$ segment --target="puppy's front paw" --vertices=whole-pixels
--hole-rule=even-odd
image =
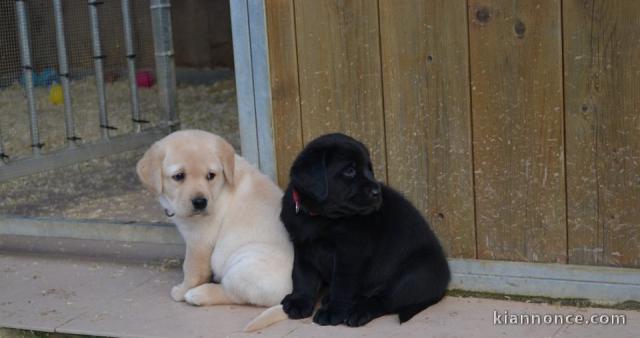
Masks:
[[[344,322],[348,319],[349,313],[349,306],[346,304],[329,302],[324,306],[318,310],[313,319],[314,322],[320,325],[336,325],[340,324]]]
[[[361,307],[356,307],[351,313],[348,317],[345,323],[351,327],[357,327],[362,326],[374,319],[375,315],[372,311]]]
[[[309,317],[313,313],[314,302],[313,298],[299,295],[289,294],[283,299],[281,303],[283,307],[284,312],[292,319],[299,319]]]
[[[189,290],[182,284],[181,284],[174,286],[171,290],[171,296],[173,300],[178,302],[186,300],[185,299],[185,293]]]
[[[189,305],[200,306],[205,305],[205,301],[206,295],[199,291],[200,289],[197,287],[187,291],[184,295],[184,299],[186,303],[191,304]]]
[[[223,288],[218,284],[211,283],[207,283],[198,286],[187,291],[184,297],[186,302],[191,305],[200,306],[222,304],[230,304],[235,302],[227,296]]]

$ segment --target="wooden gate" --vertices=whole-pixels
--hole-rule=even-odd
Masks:
[[[306,142],[326,132],[341,131],[363,140],[372,150],[377,176],[403,192],[423,211],[453,257],[521,261],[640,267],[640,1],[620,0],[271,0],[265,2],[268,40],[274,138],[279,182],[286,185],[290,163]]]

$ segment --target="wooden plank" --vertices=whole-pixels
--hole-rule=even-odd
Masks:
[[[176,66],[202,69],[222,67],[233,68],[233,59],[230,11],[230,4],[228,0],[183,0],[172,2],[173,37],[175,49],[180,52],[175,55]]]
[[[566,262],[566,223],[563,133],[563,111],[560,0],[470,0],[469,5],[470,63],[471,74],[474,157],[478,258],[523,261]]]
[[[344,132],[362,141],[370,148],[374,164],[374,170],[378,179],[386,180],[386,158],[384,139],[384,126],[378,19],[378,7],[370,0],[328,0],[324,1],[310,0],[294,0],[299,72],[303,138],[307,142],[324,133],[337,131]]]
[[[300,94],[298,83],[298,66],[296,46],[295,18],[294,13],[293,0],[277,0],[266,2],[267,30],[268,35],[272,109],[278,183],[284,188],[289,182],[289,169],[293,161],[302,147],[302,133],[299,98]]]
[[[640,174],[640,2],[608,0],[603,1],[583,0],[565,0],[563,6],[565,62],[566,75],[565,79],[567,150],[568,241],[569,263],[586,264],[640,267]]]
[[[423,213],[430,221],[450,256],[455,257],[475,258],[476,251],[475,242],[474,205],[472,167],[468,64],[468,47],[466,3],[462,1],[438,0],[380,0],[380,20],[384,99],[389,183],[404,193]]]

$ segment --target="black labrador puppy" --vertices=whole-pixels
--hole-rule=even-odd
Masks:
[[[368,150],[362,143],[346,135],[337,133],[322,136],[309,143],[296,159],[290,171],[291,181],[283,198],[281,218],[294,244],[293,291],[282,300],[283,310],[293,319],[311,316],[320,289],[326,286],[327,292],[313,320],[320,325],[336,325],[344,323],[350,326],[361,326],[382,315],[398,313],[401,324],[443,297],[450,279],[450,271],[442,247],[426,221],[415,207],[399,193],[375,180]]]

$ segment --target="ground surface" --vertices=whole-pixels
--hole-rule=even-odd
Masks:
[[[376,320],[361,328],[335,327],[321,327],[308,320],[293,321],[287,320],[250,335],[241,332],[242,327],[263,310],[246,306],[219,306],[199,308],[172,301],[169,296],[170,287],[182,280],[178,264],[137,264],[73,258],[4,253],[0,259],[0,327],[66,333],[134,337],[336,337],[636,337],[640,329],[640,312],[600,309],[589,309],[484,299],[448,297],[438,304],[424,311],[405,324],[399,325],[395,316],[387,316]],[[621,313],[626,315],[626,326],[583,325],[543,325],[521,326],[493,325],[493,310],[514,313],[551,314],[598,314]]]
[[[98,159],[59,169],[0,183],[0,214],[26,216],[83,219],[96,219],[143,222],[166,222],[163,211],[153,197],[141,187],[135,173],[135,164],[146,149],[139,149]],[[180,85],[178,91],[179,107],[181,114],[181,124],[183,129],[195,128],[208,130],[223,136],[239,151],[239,140],[235,86],[233,80],[223,80],[210,85]],[[6,151],[10,154],[24,154],[30,149],[25,105],[22,98],[22,88],[17,85],[0,90],[0,119]],[[73,85],[76,91],[74,103],[80,135],[85,139],[96,139],[100,132],[95,127],[98,109],[95,105],[95,91],[89,78]],[[39,87],[37,96],[42,110],[40,126],[43,134],[43,139],[49,147],[59,147],[64,137],[64,129],[62,123],[62,106],[54,106],[47,101],[45,89]],[[115,125],[124,126],[120,131],[130,131],[129,116],[128,88],[125,81],[117,81],[108,85],[111,121]],[[144,112],[153,122],[159,119],[154,90],[140,90],[142,106],[148,108]]]

